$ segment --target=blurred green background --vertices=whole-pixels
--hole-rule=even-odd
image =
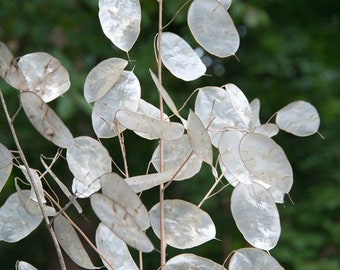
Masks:
[[[264,123],[271,115],[291,101],[302,99],[311,103],[319,110],[321,121],[320,132],[326,139],[316,135],[305,138],[299,138],[282,132],[274,138],[284,149],[293,167],[295,180],[290,196],[279,209],[281,215],[282,233],[278,246],[270,252],[286,269],[340,270],[340,135],[340,1],[329,0],[319,1],[254,0],[250,1],[234,0],[230,11],[241,37],[241,44],[236,57],[220,59],[204,54],[204,61],[209,65],[207,73],[211,75],[189,83],[176,79],[164,69],[164,84],[177,104],[182,104],[195,88],[212,84],[218,86],[231,82],[239,86],[250,100],[257,97],[261,100],[261,118]],[[58,58],[69,71],[72,83],[71,88],[63,97],[50,104],[65,122],[75,136],[85,135],[94,136],[90,121],[90,109],[83,97],[83,83],[88,72],[100,61],[113,56],[127,58],[126,54],[117,50],[103,34],[99,25],[97,0],[57,0],[53,1],[33,0],[3,0],[0,4],[0,38],[12,51],[16,57],[30,52],[45,51]],[[205,256],[222,263],[230,251],[248,245],[237,230],[229,210],[231,188],[227,188],[204,204],[203,209],[210,213],[217,226],[217,238],[224,241],[213,240],[195,249],[182,251]],[[158,1],[141,0],[143,13],[141,35],[129,55],[133,61],[127,69],[134,69],[142,84],[142,97],[153,104],[157,104],[158,96],[147,69],[156,70],[153,48],[153,39],[157,29]],[[27,260],[38,268],[51,270],[58,269],[56,257],[46,229],[42,225],[27,238],[15,244],[0,242],[0,269],[14,269],[15,260]],[[40,169],[39,155],[53,156],[56,149],[33,129],[21,112],[15,122],[20,139],[32,167]],[[198,204],[213,182],[209,169],[206,165],[200,175],[191,180],[173,184],[166,194],[167,198],[184,198]],[[144,173],[157,142],[138,141],[134,135],[128,132],[125,136],[131,176]],[[176,17],[174,21],[166,30],[180,34],[197,49],[198,45],[193,39],[186,24],[187,6]],[[97,221],[90,210],[85,210],[84,217],[74,215],[76,222],[92,237]],[[0,114],[0,141],[10,149],[15,149],[2,108]],[[0,84],[11,112],[15,112],[18,107],[17,91],[9,88],[1,79]],[[168,22],[186,0],[164,0],[164,22]],[[54,170],[67,185],[71,186],[72,177],[66,169],[64,161],[59,160]],[[116,139],[103,141],[117,163],[121,165],[120,151]],[[141,196],[148,208],[158,201],[158,189],[152,189]],[[159,254],[154,252],[145,256],[145,269],[158,269]],[[0,195],[1,205],[14,189],[13,175]],[[168,248],[169,257],[182,252]],[[188,112],[189,107],[194,108],[192,98],[183,114]],[[71,261],[68,269],[79,269]],[[81,201],[84,208],[89,206],[87,201]],[[98,258],[94,256],[94,262],[99,263]]]

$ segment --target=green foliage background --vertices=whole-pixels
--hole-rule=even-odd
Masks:
[[[220,85],[231,82],[239,86],[250,100],[256,97],[260,98],[262,107],[261,115],[263,123],[276,111],[293,100],[302,99],[312,103],[319,111],[322,120],[320,130],[325,140],[316,135],[306,138],[299,138],[282,133],[274,138],[285,150],[294,170],[295,182],[290,196],[294,204],[287,197],[285,205],[279,207],[282,226],[282,235],[278,245],[271,253],[286,269],[333,270],[340,269],[340,136],[340,60],[339,56],[340,36],[340,2],[332,0],[318,1],[298,0],[294,1],[276,0],[256,0],[248,1],[234,0],[230,12],[241,35],[241,45],[236,58],[218,59],[205,54],[204,59],[210,63],[207,73],[214,76],[207,76],[191,83],[187,83],[173,77],[164,69],[164,84],[177,104],[182,104],[192,91],[199,86]],[[13,0],[0,2],[0,39],[18,56],[37,51],[45,51],[57,57],[70,72],[72,87],[64,96],[51,104],[76,136],[83,135],[94,136],[90,123],[90,111],[82,96],[83,84],[87,73],[100,61],[113,56],[125,57],[127,56],[112,46],[101,30],[97,14],[97,0],[58,0],[53,1],[33,0]],[[148,73],[148,68],[155,69],[153,38],[157,30],[157,1],[141,0],[143,14],[141,36],[130,53],[130,58],[135,61],[129,66],[139,77],[142,87],[142,97],[157,105],[157,92]],[[229,210],[230,188],[203,204],[204,209],[211,214],[217,226],[217,237],[224,242],[212,241],[192,251],[222,263],[232,249],[243,247],[246,243],[237,231]],[[15,260],[26,260],[40,269],[58,269],[54,252],[46,229],[42,226],[29,237],[15,244],[0,242],[0,269],[14,269]],[[50,156],[54,154],[55,148],[30,127],[22,113],[15,122],[21,141],[33,167],[41,168],[38,161],[40,153]],[[174,184],[166,196],[185,198],[198,203],[213,181],[208,173],[204,173],[205,166],[202,173],[194,179]],[[155,146],[153,142],[137,141],[133,135],[128,133],[126,139],[128,158],[132,175],[144,173],[146,168],[145,160],[150,157]],[[174,21],[166,30],[180,34],[196,47],[197,43],[193,40],[186,25],[186,8],[179,13]],[[0,141],[10,149],[15,149],[2,110],[0,110]],[[0,86],[4,91],[10,110],[14,113],[18,107],[17,93],[0,80]],[[165,0],[164,21],[169,21],[185,0]],[[154,253],[145,257],[145,269],[156,269],[158,264],[158,254]],[[118,146],[112,139],[104,142],[113,154],[115,161],[120,161]],[[157,200],[158,190],[152,190],[143,197],[150,208]],[[57,173],[70,187],[71,177],[61,164]],[[0,196],[2,204],[13,189],[13,181],[9,181]],[[80,218],[81,226],[91,234],[96,223]],[[168,249],[169,257],[179,251]],[[95,218],[89,213],[84,213],[89,218]],[[70,263],[70,269],[79,269]],[[85,208],[88,202],[82,202]],[[189,106],[193,107],[192,99]]]

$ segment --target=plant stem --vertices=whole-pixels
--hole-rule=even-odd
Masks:
[[[116,121],[117,134],[119,141],[120,146],[122,155],[122,157],[124,164],[125,177],[128,178],[129,176],[127,159],[126,154],[126,152],[124,140],[124,136],[121,132],[120,129],[120,125],[118,121]]]
[[[123,133],[121,133],[120,129],[120,125],[118,121],[117,122],[116,124],[117,128],[117,133],[121,150],[122,155],[124,164],[125,173],[125,177],[129,179],[128,163],[127,164],[126,150],[124,141],[124,137]],[[141,251],[138,252],[139,258],[139,270],[143,270],[143,252]]]
[[[25,167],[32,186],[37,198],[38,204],[45,222],[47,228],[51,236],[58,258],[60,266],[62,270],[66,270],[66,267],[62,252],[60,247],[56,236],[49,219],[45,211],[44,206],[37,187],[30,170],[27,160],[19,142],[13,123],[13,119],[10,117],[5,100],[2,93],[1,88],[0,90],[0,96],[1,100],[7,120],[8,123],[15,143],[19,153],[21,159]]]
[[[216,180],[215,178],[215,182],[209,190],[201,201],[198,205],[198,208],[200,208],[205,201],[209,198],[211,194],[219,183],[223,177],[224,175],[224,173],[222,173]]]
[[[115,270],[115,268],[113,267],[111,262],[105,257],[103,253],[98,250],[98,249],[91,241],[87,236],[81,229],[78,225],[74,223],[72,219],[68,216],[62,207],[51,197],[49,199],[53,202],[54,206],[55,204],[59,210],[60,214],[62,214],[70,223],[73,227],[83,238],[96,253],[103,259],[112,270]]]
[[[160,244],[161,262],[160,269],[163,270],[165,269],[166,257],[166,243],[165,239],[164,218],[164,184],[161,184],[159,188],[159,192],[160,214],[160,238],[161,242]],[[157,43],[158,55],[157,60],[158,60],[157,64],[158,70],[158,79],[160,84],[162,84],[162,66],[161,47],[161,43],[163,28],[162,24],[163,14],[163,0],[158,0],[159,8],[158,37]],[[160,172],[164,172],[164,159],[163,155],[164,149],[164,143],[163,139],[160,139]],[[159,99],[160,119],[164,122],[164,117],[163,100],[160,94]]]
[[[143,252],[139,251],[139,270],[143,270]]]

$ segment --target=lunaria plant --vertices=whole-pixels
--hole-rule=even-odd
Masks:
[[[66,269],[62,251],[83,269],[98,269],[104,265],[108,270],[143,269],[143,253],[160,253],[160,263],[153,269],[172,270],[205,269],[214,270],[229,269],[234,270],[247,269],[270,270],[283,268],[268,252],[277,245],[281,233],[280,218],[276,204],[283,203],[293,184],[292,168],[284,151],[272,138],[281,130],[301,137],[313,135],[318,132],[320,121],[317,110],[306,101],[295,101],[274,113],[275,121],[263,123],[259,120],[260,100],[256,99],[250,102],[239,87],[229,82],[222,86],[203,86],[197,89],[194,106],[185,118],[162,83],[161,66],[165,66],[173,76],[185,81],[192,81],[204,75],[207,69],[196,52],[187,41],[176,33],[163,31],[163,23],[159,21],[159,32],[155,33],[157,70],[150,70],[150,76],[155,83],[154,90],[160,97],[160,103],[158,107],[141,98],[142,91],[139,80],[126,59],[111,57],[95,66],[89,73],[84,83],[84,97],[92,109],[92,126],[97,138],[85,136],[74,137],[72,133],[48,104],[65,93],[70,87],[69,74],[60,62],[48,53],[33,53],[15,58],[4,43],[0,42],[0,75],[10,86],[19,91],[21,113],[25,113],[29,121],[44,138],[56,146],[56,157],[52,162],[41,155],[40,160],[45,169],[42,173],[30,166],[27,161],[14,127],[16,117],[9,114],[5,99],[1,92],[1,102],[17,149],[10,150],[0,143],[0,192],[8,179],[14,166],[19,168],[23,174],[15,178],[16,192],[10,195],[0,209],[0,241],[17,242],[24,238],[44,222],[50,232],[58,257],[61,269]],[[204,50],[215,57],[227,57],[235,55],[240,41],[236,28],[228,12],[231,1],[203,0],[188,1],[187,23],[193,37]],[[218,262],[185,251],[213,240],[217,237],[214,221],[201,207],[207,199],[214,199],[212,195],[221,184],[233,189],[231,197],[231,212],[237,227],[251,247],[234,250],[224,261]],[[103,32],[116,47],[126,52],[131,50],[140,33],[141,7],[138,0],[99,0],[99,19]],[[156,140],[160,143],[153,151],[150,163],[156,172],[133,176],[129,174],[122,136],[126,129],[133,131],[140,140]],[[96,230],[94,243],[85,235],[67,213],[67,208],[59,204],[44,183],[45,177],[54,181],[78,212],[83,213],[77,199],[88,199],[93,211],[100,221]],[[164,195],[173,182],[195,178],[202,168],[202,162],[211,166],[211,177],[215,180],[208,193],[202,195],[202,201],[197,205],[181,199],[165,200]],[[101,142],[103,138],[120,141],[125,168],[117,169],[114,155],[107,150]],[[63,154],[73,178],[71,186],[54,171],[54,161]],[[144,206],[142,192],[158,186],[160,190],[159,202],[149,209]],[[90,245],[102,260],[102,265],[94,265],[83,244]],[[165,255],[167,245],[183,251],[181,255],[169,258]],[[15,269],[22,270],[37,269],[19,258]],[[154,233],[160,240],[160,247],[155,246],[145,232]],[[137,263],[130,254],[130,248],[140,251],[140,259]],[[166,115],[163,110],[163,103],[172,111],[172,116]],[[159,11],[162,12],[162,1],[159,0]],[[225,178],[229,184],[223,184]]]

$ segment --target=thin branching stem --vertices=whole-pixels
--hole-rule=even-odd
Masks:
[[[142,270],[143,270],[143,252],[139,251],[139,269]]]
[[[225,172],[226,171],[222,172],[220,176],[217,178],[216,178],[214,183],[204,197],[198,205],[198,208],[200,208],[204,202],[210,198],[212,193],[215,189],[218,184],[219,184],[225,173]]]
[[[275,112],[266,122],[267,125],[277,114],[277,112]]]
[[[161,270],[165,270],[166,256],[166,243],[165,239],[164,218],[164,184],[160,184],[159,191],[160,215],[160,237],[161,241],[160,245],[161,261]],[[163,0],[158,0],[159,6],[159,14],[157,48],[158,46],[157,64],[158,72],[157,72],[159,83],[162,84],[162,71],[161,42],[163,30]],[[160,139],[160,172],[164,172],[164,143],[163,139]],[[163,100],[160,94],[159,99],[160,119],[164,122],[164,117]]]
[[[194,153],[192,150],[189,154],[184,160],[174,173],[168,182],[164,185],[163,189],[165,190],[173,181],[175,178],[180,172],[188,162],[193,155]]]
[[[127,161],[125,144],[124,140],[124,136],[121,132],[120,129],[120,125],[117,120],[117,125],[116,123],[117,129],[117,133],[121,150],[124,164],[125,173],[125,177],[128,178],[129,178],[128,162]],[[143,254],[140,250],[139,253],[139,270],[143,270]]]
[[[163,28],[164,29],[170,25],[175,19],[178,14],[186,7],[184,6],[186,6],[193,0],[189,0],[187,1],[177,10],[175,14],[171,19]]]
[[[31,183],[33,189],[36,195],[39,207],[45,222],[47,228],[51,236],[55,249],[57,253],[59,263],[62,270],[66,270],[66,265],[55,233],[53,229],[49,219],[45,211],[44,205],[36,184],[31,173],[26,157],[22,149],[13,124],[13,119],[10,117],[5,100],[2,93],[0,88],[0,96],[2,104],[12,135],[14,141],[19,153],[21,159],[26,170]]]
[[[72,219],[68,216],[62,207],[51,197],[50,198],[54,204],[55,205],[56,205],[59,211],[68,221],[73,227],[83,238],[88,244],[107,264],[109,266],[111,270],[115,270],[115,269],[112,265],[112,264],[100,250],[98,250],[98,249],[87,236],[78,225],[74,223]]]
[[[126,154],[126,152],[124,140],[124,136],[121,132],[120,127],[120,125],[118,121],[116,121],[117,133],[117,134],[119,141],[120,146],[122,155],[122,157],[124,164],[125,177],[128,178],[129,176],[127,159]]]

